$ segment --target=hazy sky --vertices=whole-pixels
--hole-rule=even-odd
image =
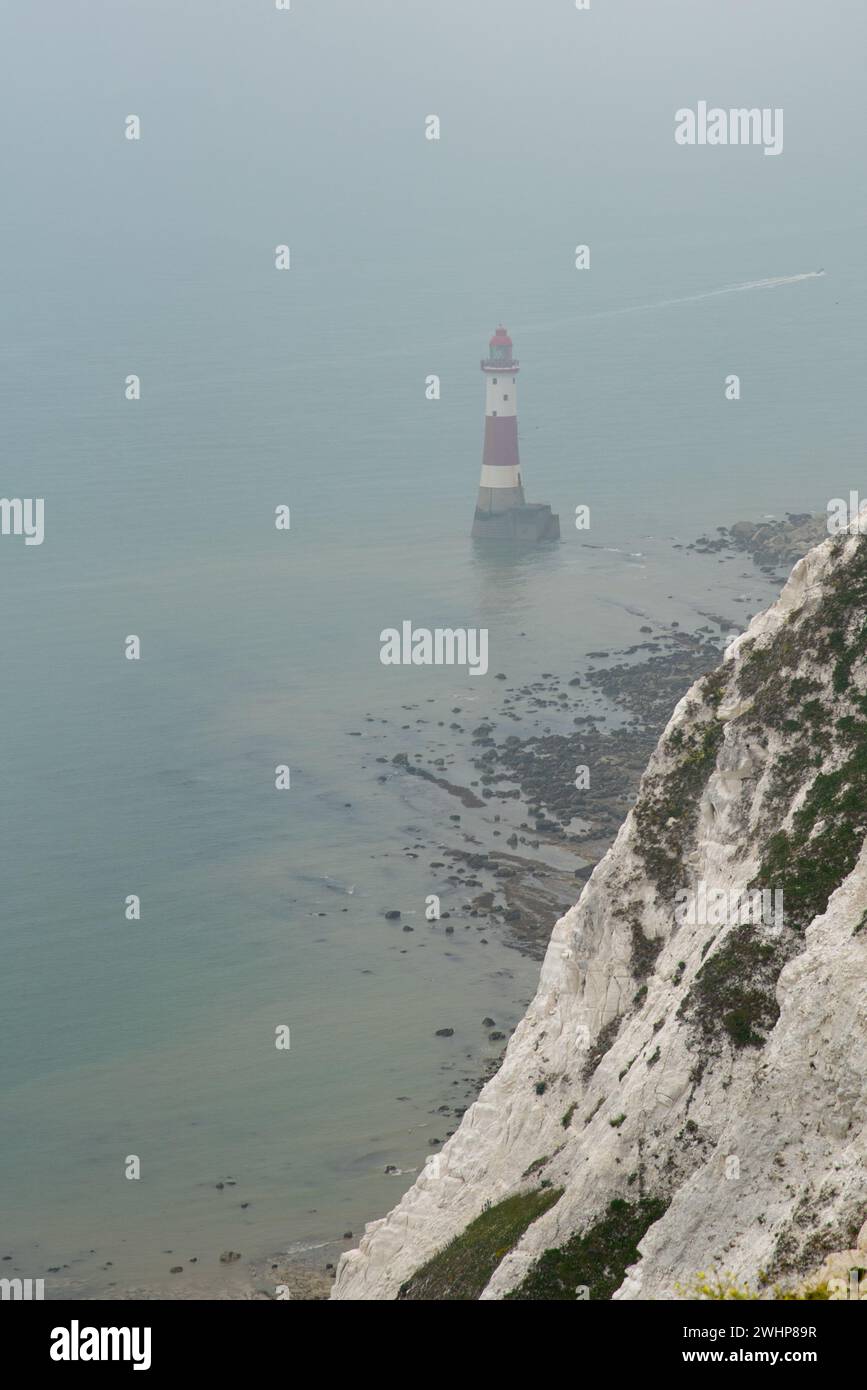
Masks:
[[[48,0],[40,5],[3,0],[0,22],[0,117],[3,123],[4,234],[8,257],[75,256],[97,242],[110,254],[113,240],[181,232],[205,244],[222,236],[254,240],[290,225],[294,243],[310,258],[400,254],[408,238],[431,226],[462,255],[489,238],[520,237],[538,218],[609,238],[705,227],[712,238],[731,219],[751,219],[759,229],[821,212],[833,223],[865,217],[863,64],[867,43],[867,6],[858,0],[593,0],[589,13],[564,0],[293,0],[290,12],[277,12],[270,0]],[[757,151],[680,149],[673,143],[674,111],[703,99],[726,106],[784,107],[785,151],[776,161]],[[136,178],[117,199],[114,165],[131,155],[121,125],[130,111],[143,119]],[[434,150],[423,138],[423,118],[431,112],[442,120],[442,140]],[[452,194],[464,195],[466,218],[455,221]],[[438,202],[449,203],[449,217],[438,225]]]

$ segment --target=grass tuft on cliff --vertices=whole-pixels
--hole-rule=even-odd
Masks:
[[[509,1197],[485,1210],[442,1250],[418,1270],[399,1290],[398,1300],[434,1301],[476,1301],[503,1258],[513,1249],[530,1225],[559,1200],[563,1189],[540,1188],[534,1191]]]
[[[595,1301],[608,1300],[624,1280],[626,1268],[639,1260],[637,1245],[651,1225],[661,1218],[667,1207],[667,1202],[657,1198],[643,1198],[633,1203],[618,1198],[611,1201],[604,1216],[583,1234],[573,1236],[564,1246],[546,1250],[536,1262],[520,1285],[505,1297],[510,1300],[529,1301],[573,1301],[579,1298]]]

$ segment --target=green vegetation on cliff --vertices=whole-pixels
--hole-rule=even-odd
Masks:
[[[762,1046],[779,1015],[775,986],[784,964],[803,949],[805,927],[825,910],[831,896],[852,870],[862,849],[867,823],[867,697],[862,692],[867,645],[867,539],[860,536],[845,564],[840,563],[827,580],[821,600],[812,613],[796,610],[764,645],[746,642],[737,683],[738,694],[751,704],[735,721],[766,746],[769,730],[785,735],[771,770],[759,842],[760,866],[750,886],[751,890],[782,890],[785,925],[781,933],[768,932],[766,924],[742,924],[730,932],[702,966],[679,1012],[699,1026],[703,1047],[725,1034],[737,1048]]]
[[[513,1249],[529,1226],[560,1199],[563,1189],[541,1188],[532,1192],[515,1195],[487,1208],[454,1239],[416,1272],[400,1289],[397,1299],[423,1301],[470,1301],[477,1300],[503,1258]]]
[[[604,1216],[583,1234],[573,1236],[564,1246],[546,1250],[535,1263],[520,1285],[505,1297],[511,1300],[530,1301],[573,1301],[580,1296],[592,1300],[608,1300],[623,1281],[627,1267],[639,1260],[637,1245],[651,1225],[663,1216],[668,1203],[658,1198],[641,1198],[633,1204],[621,1199],[612,1199]]]

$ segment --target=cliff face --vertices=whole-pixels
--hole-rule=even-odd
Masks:
[[[508,1046],[503,1062],[438,1158],[387,1217],[368,1226],[359,1248],[342,1257],[332,1296],[341,1300],[414,1297],[551,1298],[671,1299],[711,1269],[754,1284],[763,1271],[769,1287],[817,1267],[828,1252],[854,1246],[867,1209],[867,539],[855,534],[821,543],[796,565],[779,600],[730,645],[719,668],[698,682],[678,704],[643,777],[636,804],[575,905],[555,926],[535,997]],[[458,1236],[450,1275],[438,1283],[436,1256]],[[508,1234],[484,1241],[500,1213],[509,1215]]]

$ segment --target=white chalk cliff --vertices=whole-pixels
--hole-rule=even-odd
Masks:
[[[778,601],[729,646],[719,668],[695,684],[677,706],[644,775],[635,805],[574,906],[554,927],[535,998],[509,1043],[500,1067],[440,1154],[438,1172],[425,1172],[386,1218],[369,1224],[358,1248],[342,1256],[332,1298],[391,1300],[414,1274],[484,1211],[516,1193],[563,1189],[559,1199],[532,1222],[491,1272],[481,1298],[543,1297],[528,1279],[543,1252],[560,1249],[601,1223],[613,1199],[653,1212],[633,1263],[617,1272],[614,1299],[672,1299],[709,1270],[770,1290],[821,1266],[828,1252],[854,1248],[867,1211],[867,540],[855,533],[824,541],[796,565]],[[713,890],[782,889],[784,921],[678,921],[674,895],[702,884]]]

